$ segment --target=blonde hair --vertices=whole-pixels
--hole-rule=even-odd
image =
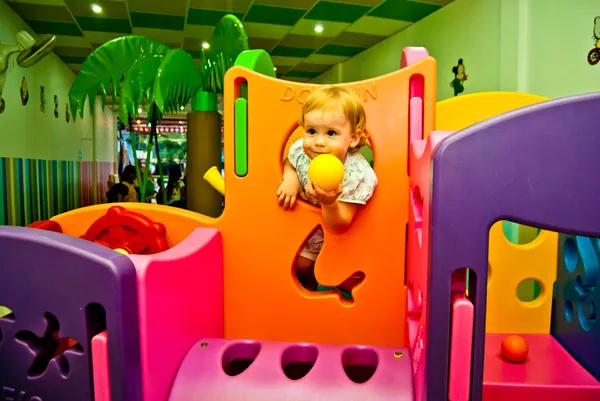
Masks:
[[[311,111],[324,109],[332,104],[332,102],[340,102],[344,115],[350,123],[352,133],[359,131],[360,138],[357,145],[348,150],[352,153],[358,152],[361,148],[367,144],[368,138],[368,134],[366,130],[366,112],[359,98],[352,92],[340,86],[323,86],[312,92],[305,102],[303,106],[299,122],[300,126],[304,126],[305,123],[304,116]]]

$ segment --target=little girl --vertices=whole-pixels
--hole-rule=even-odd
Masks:
[[[365,130],[366,122],[366,114],[362,104],[356,95],[346,89],[336,86],[326,86],[315,90],[304,103],[299,123],[304,128],[304,137],[295,142],[290,148],[288,156],[284,164],[283,180],[277,192],[279,205],[287,209],[293,208],[299,195],[304,193],[309,201],[316,205],[320,205],[324,224],[333,232],[344,232],[350,225],[359,207],[366,204],[372,196],[378,181],[374,171],[360,152],[360,148],[366,144],[368,135]],[[332,190],[325,190],[308,180],[308,168],[311,160],[320,154],[332,154],[344,163],[345,171],[343,180],[337,188]],[[299,255],[296,262],[296,274],[302,285],[311,290],[316,290],[318,286],[314,274],[314,265],[323,243],[323,231],[319,229],[314,232]],[[364,275],[356,274],[337,287],[344,292],[351,293],[351,288],[364,279]]]

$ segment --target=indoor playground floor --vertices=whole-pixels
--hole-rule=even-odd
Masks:
[[[600,383],[577,362],[558,342],[551,334],[530,335],[520,335],[529,343],[529,352],[526,362],[518,364],[509,362],[503,359],[500,352],[502,342],[507,334],[486,334],[484,365],[484,382],[483,399],[487,401],[512,400],[545,401],[600,401]]]

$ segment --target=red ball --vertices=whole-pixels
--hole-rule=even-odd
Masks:
[[[507,361],[515,363],[521,363],[525,361],[527,357],[529,350],[529,346],[527,342],[523,337],[516,335],[508,335],[503,341],[501,345],[501,349],[502,355]]]

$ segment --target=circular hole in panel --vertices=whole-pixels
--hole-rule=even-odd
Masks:
[[[534,301],[540,297],[542,289],[540,282],[535,279],[529,278],[520,282],[517,288],[517,295],[518,299],[522,302],[530,302]]]
[[[241,342],[230,345],[223,354],[222,359],[222,370],[229,376],[236,376],[242,373],[250,367],[260,352],[261,348],[260,343],[252,342]]]
[[[565,240],[563,247],[563,258],[565,269],[569,272],[574,272],[577,266],[579,259],[579,255],[577,245],[573,238],[569,238]]]
[[[596,322],[596,305],[594,301],[586,300],[578,303],[578,317],[582,328],[586,331],[591,331],[593,327]]]
[[[573,319],[573,315],[574,311],[573,303],[571,301],[567,300],[564,304],[564,310],[565,320],[569,323],[571,323]]]
[[[364,145],[360,150],[361,153],[365,158],[372,168],[374,165],[374,156],[373,149],[368,145]]]
[[[593,287],[596,283],[600,267],[600,262],[591,238],[587,237],[577,236],[576,239],[577,246],[582,263],[583,270],[582,279],[582,284],[587,287]]]
[[[541,232],[539,228],[523,225],[506,220],[505,219],[502,223],[503,234],[508,241],[514,244],[521,245],[527,244],[533,241],[538,237]]]
[[[342,364],[345,372],[349,379],[355,383],[359,384],[366,383],[373,376],[377,369],[378,365],[378,355],[373,349],[360,347],[346,348],[342,355]]]
[[[283,147],[281,156],[283,161],[284,163],[288,156],[290,147],[296,142],[304,137],[304,131],[303,127],[299,125],[298,121],[294,121],[290,126],[286,134],[287,139]],[[360,152],[373,168],[374,165],[375,153],[373,137],[369,135],[365,145],[361,147]],[[299,201],[306,201],[302,198],[298,198]],[[283,164],[282,162],[281,168],[283,168]],[[366,131],[368,132],[368,128]]]
[[[318,349],[312,345],[295,345],[286,349],[281,356],[281,365],[284,373],[290,380],[298,380],[306,376],[314,366],[318,357]]]

